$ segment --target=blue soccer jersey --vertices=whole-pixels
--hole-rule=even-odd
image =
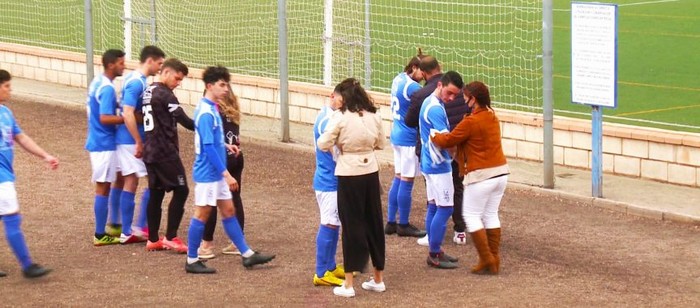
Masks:
[[[126,76],[123,87],[120,107],[120,113],[123,113],[123,106],[129,106],[134,108],[135,112],[141,112],[142,108],[143,94],[147,86],[147,78],[140,71],[134,71]],[[116,134],[116,144],[135,144],[135,141],[125,125],[119,125]],[[141,136],[141,140],[145,139],[143,125],[141,124],[137,124],[138,131]]]
[[[85,149],[91,152],[110,151],[116,150],[116,125],[105,125],[100,122],[100,115],[117,115],[117,103],[115,87],[111,81],[105,75],[99,75],[93,79],[89,87],[87,103],[88,129],[86,144]]]
[[[326,128],[328,122],[333,114],[333,110],[329,106],[324,106],[321,110],[316,119],[313,127],[314,133],[314,143],[316,158],[316,167],[313,180],[313,190],[326,192],[337,191],[337,177],[334,175],[335,171],[336,163],[331,152],[324,152],[319,149],[316,144],[319,138]]]
[[[404,72],[393,78],[391,93],[391,108],[393,120],[393,125],[390,138],[392,144],[399,146],[415,146],[417,130],[416,128],[408,127],[405,122],[405,117],[410,105],[410,98],[413,93],[422,87]]]
[[[22,133],[22,132],[9,108],[3,105],[0,105],[0,183],[5,182],[15,182],[15,177],[13,168],[14,150],[14,137]]]
[[[215,165],[209,159],[204,151],[204,145],[213,145],[219,158],[224,165],[226,162],[226,150],[224,142],[224,138],[222,120],[215,103],[206,98],[202,98],[198,104],[194,114],[195,132],[195,152],[196,156],[193,168],[193,177],[194,181],[199,183],[216,182],[224,178],[222,173],[217,171]]]
[[[448,133],[450,128],[447,115],[443,103],[433,94],[425,99],[420,110],[419,117],[420,136],[422,144],[421,159],[421,171],[425,174],[438,174],[451,172],[451,158],[447,150],[436,147],[430,140],[430,135],[431,131],[442,133]]]

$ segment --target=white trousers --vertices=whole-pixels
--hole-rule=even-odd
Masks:
[[[500,228],[501,225],[498,213],[501,200],[503,196],[507,183],[508,175],[502,176],[467,185],[465,186],[464,192],[462,213],[468,232],[474,232],[484,228],[489,229]]]

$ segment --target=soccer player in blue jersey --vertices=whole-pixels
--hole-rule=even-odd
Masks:
[[[333,153],[322,151],[316,145],[319,138],[324,131],[334,111],[340,107],[340,101],[333,98],[333,93],[330,104],[323,107],[317,117],[314,124],[314,143],[316,159],[316,167],[313,180],[313,186],[320,212],[320,224],[316,239],[316,266],[313,284],[317,286],[339,286],[343,284],[345,275],[344,269],[335,262],[340,224],[338,210],[337,179],[335,173],[336,164]]]
[[[430,140],[430,134],[449,132],[450,127],[444,105],[450,103],[459,95],[464,83],[458,72],[450,71],[443,75],[435,91],[424,100],[419,115],[419,126],[422,145],[421,156],[421,170],[425,178],[428,204],[428,209],[426,215],[426,225],[430,247],[427,264],[435,268],[448,269],[457,268],[456,259],[448,256],[441,249],[442,241],[446,231],[446,223],[453,213],[454,197],[454,189],[452,177],[451,157],[447,150],[436,147]]]
[[[85,149],[89,152],[92,169],[92,181],[96,183],[94,206],[95,220],[95,232],[93,242],[95,246],[118,244],[119,238],[108,235],[105,230],[108,214],[108,199],[111,183],[115,181],[118,166],[116,156],[116,126],[123,123],[123,119],[117,112],[117,96],[113,82],[114,78],[122,75],[125,67],[124,60],[125,53],[121,50],[109,49],[102,55],[102,62],[104,69],[104,73],[95,77],[89,86],[87,103],[88,129]]]
[[[417,129],[406,125],[404,119],[410,105],[410,99],[412,94],[421,88],[419,83],[424,77],[419,67],[420,61],[424,56],[419,48],[418,55],[413,57],[406,66],[403,72],[399,74],[393,79],[391,91],[391,108],[393,119],[393,125],[390,138],[394,152],[395,175],[389,192],[387,212],[387,222],[384,233],[388,235],[396,233],[400,236],[424,237],[426,233],[408,222],[412,205],[412,191],[415,177],[419,171],[419,161],[415,153]],[[399,214],[399,223],[397,229],[396,217],[397,209]]]
[[[138,222],[132,233],[132,226],[135,204],[134,200],[139,178],[147,175],[146,165],[142,162],[144,131],[142,121],[137,121],[137,113],[141,117],[143,94],[147,86],[147,77],[155,75],[159,70],[164,61],[165,53],[159,48],[155,46],[145,46],[140,53],[140,67],[127,75],[124,82],[120,106],[124,124],[117,127],[116,140],[117,146],[116,151],[119,168],[118,177],[123,177],[123,187],[113,187],[109,195],[121,195],[119,203],[111,198],[114,203],[118,203],[121,213],[121,219],[122,225],[120,239],[120,244],[143,242],[147,240],[147,232],[145,232],[147,207],[150,194],[148,188],[144,191],[141,202],[141,209]]]
[[[205,274],[215,273],[215,269],[206,266],[198,257],[198,249],[202,241],[205,225],[212,210],[220,209],[223,227],[228,236],[241,253],[243,266],[247,268],[269,262],[274,259],[275,255],[264,255],[249,248],[237,219],[230,190],[235,190],[239,187],[236,180],[226,168],[226,151],[237,152],[237,147],[233,145],[227,145],[224,141],[223,126],[217,103],[227,95],[229,90],[230,74],[224,66],[207,67],[202,78],[205,84],[206,94],[199,102],[195,111],[195,149],[196,157],[193,168],[193,178],[195,182],[195,209],[188,233],[188,242],[187,261],[185,267],[186,273]]]
[[[0,218],[3,222],[7,241],[21,266],[23,274],[26,278],[36,278],[48,274],[51,270],[32,262],[21,228],[22,217],[19,211],[17,196],[14,184],[15,176],[13,167],[14,147],[15,142],[28,152],[43,159],[53,171],[59,166],[59,161],[41,148],[26,134],[21,130],[9,108],[5,105],[9,102],[11,95],[11,74],[5,70],[0,70]],[[0,277],[5,277],[6,273],[0,271]]]

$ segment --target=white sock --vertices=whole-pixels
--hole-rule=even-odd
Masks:
[[[196,263],[196,262],[200,260],[197,258],[193,258],[187,257],[187,263],[190,264]]]
[[[251,257],[254,253],[254,251],[250,249],[249,249],[244,253],[242,253],[242,257],[249,258],[247,257]]]

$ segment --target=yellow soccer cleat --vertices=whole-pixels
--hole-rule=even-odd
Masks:
[[[319,278],[315,273],[314,275],[313,284],[316,286],[339,286],[343,285],[344,281],[345,280],[337,278],[334,274],[329,271],[326,271],[324,275],[324,276]]]
[[[330,272],[336,277],[340,279],[344,279],[345,277],[345,275],[344,266],[340,264],[336,266],[336,268],[331,271]]]

